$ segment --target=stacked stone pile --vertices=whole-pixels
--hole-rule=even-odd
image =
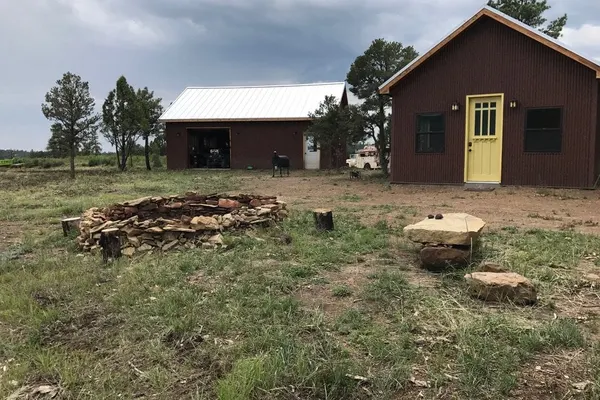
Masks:
[[[119,236],[123,254],[131,256],[136,253],[157,249],[167,251],[177,247],[192,248],[198,247],[212,248],[223,245],[221,233],[226,230],[244,229],[252,226],[269,224],[287,217],[286,204],[275,197],[248,195],[231,196],[205,195],[194,193],[165,197],[146,197],[102,208],[92,208],[84,212],[80,221],[78,242],[83,250],[95,250],[100,248],[100,239],[102,232],[110,232]]]
[[[421,266],[429,271],[439,272],[449,268],[464,267],[470,264],[473,248],[478,242],[485,223],[482,219],[463,213],[453,213],[428,218],[404,228],[405,235],[412,241],[421,245],[419,256]],[[471,295],[483,300],[493,302],[508,302],[518,305],[525,305],[534,304],[537,300],[536,288],[530,280],[519,274],[510,271],[502,265],[484,261],[477,270],[464,276]]]
[[[412,241],[422,245],[419,255],[422,266],[426,269],[434,271],[441,271],[450,267],[458,267],[465,266],[469,263],[473,246],[477,244],[485,223],[482,219],[464,213],[450,213],[439,216],[442,218],[427,218],[415,224],[404,227],[405,235]]]

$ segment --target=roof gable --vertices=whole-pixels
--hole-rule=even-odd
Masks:
[[[160,122],[180,122],[207,121],[211,122],[224,121],[257,121],[310,120],[308,113],[316,110],[326,96],[335,96],[341,102],[346,95],[346,89],[345,82],[333,82],[329,83],[300,84],[292,85],[242,86],[208,87],[187,87],[167,109],[160,118]]]
[[[512,29],[517,31],[542,44],[582,64],[596,72],[596,77],[600,80],[600,64],[580,54],[561,42],[507,15],[489,6],[486,6],[477,13],[462,24],[425,53],[418,57],[395,74],[380,86],[379,90],[381,94],[389,94],[391,88],[397,84],[402,79],[453,40],[477,21],[486,16]]]

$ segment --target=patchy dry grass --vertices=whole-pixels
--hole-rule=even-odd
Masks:
[[[8,188],[0,205],[0,223],[18,234],[19,240],[0,248],[0,383],[0,398],[5,398],[24,385],[48,384],[61,386],[63,398],[256,399],[325,399],[472,398],[491,399],[600,398],[600,367],[598,287],[584,278],[599,267],[600,238],[570,231],[552,231],[507,227],[487,233],[475,261],[496,260],[531,278],[539,289],[540,303],[533,307],[487,305],[466,295],[462,275],[471,270],[435,275],[418,270],[414,263],[413,247],[402,239],[401,228],[418,213],[413,206],[377,205],[366,220],[360,197],[348,196],[336,210],[336,231],[327,234],[315,231],[310,212],[292,208],[291,218],[272,230],[258,230],[248,234],[227,234],[226,241],[232,245],[225,251],[193,250],[141,256],[104,266],[98,257],[79,254],[72,238],[63,238],[58,219],[91,207],[150,194],[169,194],[193,190],[208,192],[239,190],[245,176],[233,172],[203,173],[136,172],[122,175],[103,172],[81,174],[73,184],[61,172],[0,173],[0,183]],[[283,232],[293,239],[287,246],[277,239]],[[581,393],[572,384],[590,381]],[[395,218],[377,218],[392,212]]]

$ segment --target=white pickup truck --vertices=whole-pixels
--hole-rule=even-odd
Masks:
[[[379,161],[379,154],[374,146],[365,146],[364,148],[359,150],[356,154],[351,154],[350,158],[346,160],[346,164],[351,168],[356,168],[368,170],[381,168]]]

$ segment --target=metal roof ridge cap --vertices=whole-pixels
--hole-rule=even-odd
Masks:
[[[255,85],[237,85],[205,86],[189,86],[184,89],[184,91],[190,89],[231,89],[254,88],[266,88],[289,87],[317,86],[324,86],[341,85],[347,83],[344,81],[336,81],[334,82],[321,82],[309,83],[287,84],[277,84]]]

